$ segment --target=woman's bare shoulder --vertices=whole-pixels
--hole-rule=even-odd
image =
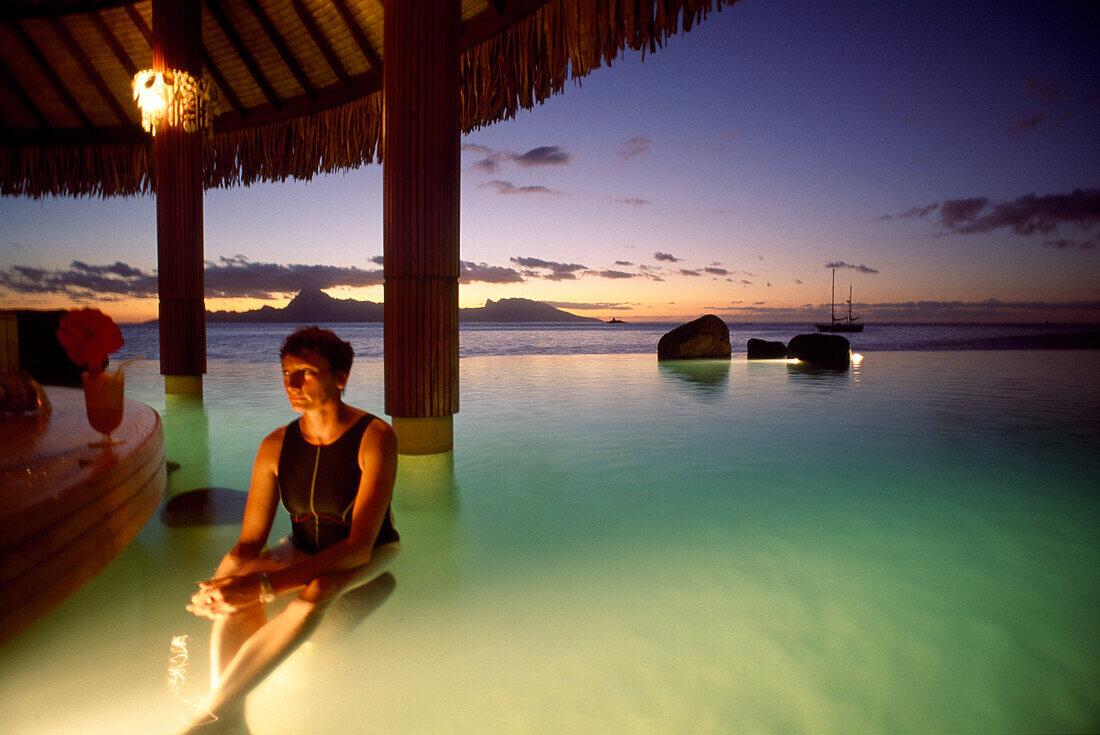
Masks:
[[[257,460],[269,464],[277,464],[279,456],[281,452],[286,430],[286,426],[281,426],[270,433],[261,441],[257,455]]]
[[[396,448],[396,433],[390,424],[381,418],[372,415],[372,420],[365,428],[361,443],[361,452],[380,449],[384,452],[388,451],[390,447]]]

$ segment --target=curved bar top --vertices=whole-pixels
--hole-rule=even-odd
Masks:
[[[103,569],[135,536],[156,509],[166,488],[165,446],[160,417],[150,406],[126,399],[123,422],[111,436],[122,443],[108,448],[88,446],[102,437],[87,423],[82,390],[52,387],[46,390],[54,409],[49,415],[0,416],[0,595],[0,644],[6,642],[51,610]]]

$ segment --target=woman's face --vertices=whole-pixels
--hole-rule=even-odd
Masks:
[[[296,411],[301,412],[318,408],[327,404],[340,401],[341,390],[346,382],[346,376],[334,373],[325,358],[311,351],[300,355],[287,355],[282,360],[282,372],[284,387],[292,408]]]

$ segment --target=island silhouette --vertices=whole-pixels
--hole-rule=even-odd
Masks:
[[[336,322],[383,322],[383,304],[374,302],[335,298],[316,288],[302,289],[283,309],[268,306],[246,311],[206,311],[207,323],[313,323]],[[459,322],[477,323],[482,322],[520,322],[603,323],[599,318],[580,316],[560,310],[545,303],[522,298],[508,298],[495,301],[489,299],[483,307],[459,308]]]

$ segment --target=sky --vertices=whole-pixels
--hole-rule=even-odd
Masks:
[[[831,272],[835,270],[838,302],[849,296],[866,321],[1100,322],[1100,5],[1092,2],[886,2],[866,0],[740,0],[646,55],[629,51],[531,111],[462,136],[460,306],[482,306],[487,299],[522,297],[546,302],[577,314],[630,321],[679,321],[712,312],[732,322],[821,320],[829,315]],[[236,310],[285,305],[301,287],[318,286],[334,297],[381,301],[382,168],[373,165],[315,179],[208,191],[204,199],[207,307]],[[99,307],[123,323],[157,316],[155,202],[151,196],[116,199],[0,199],[0,305],[7,308]]]

